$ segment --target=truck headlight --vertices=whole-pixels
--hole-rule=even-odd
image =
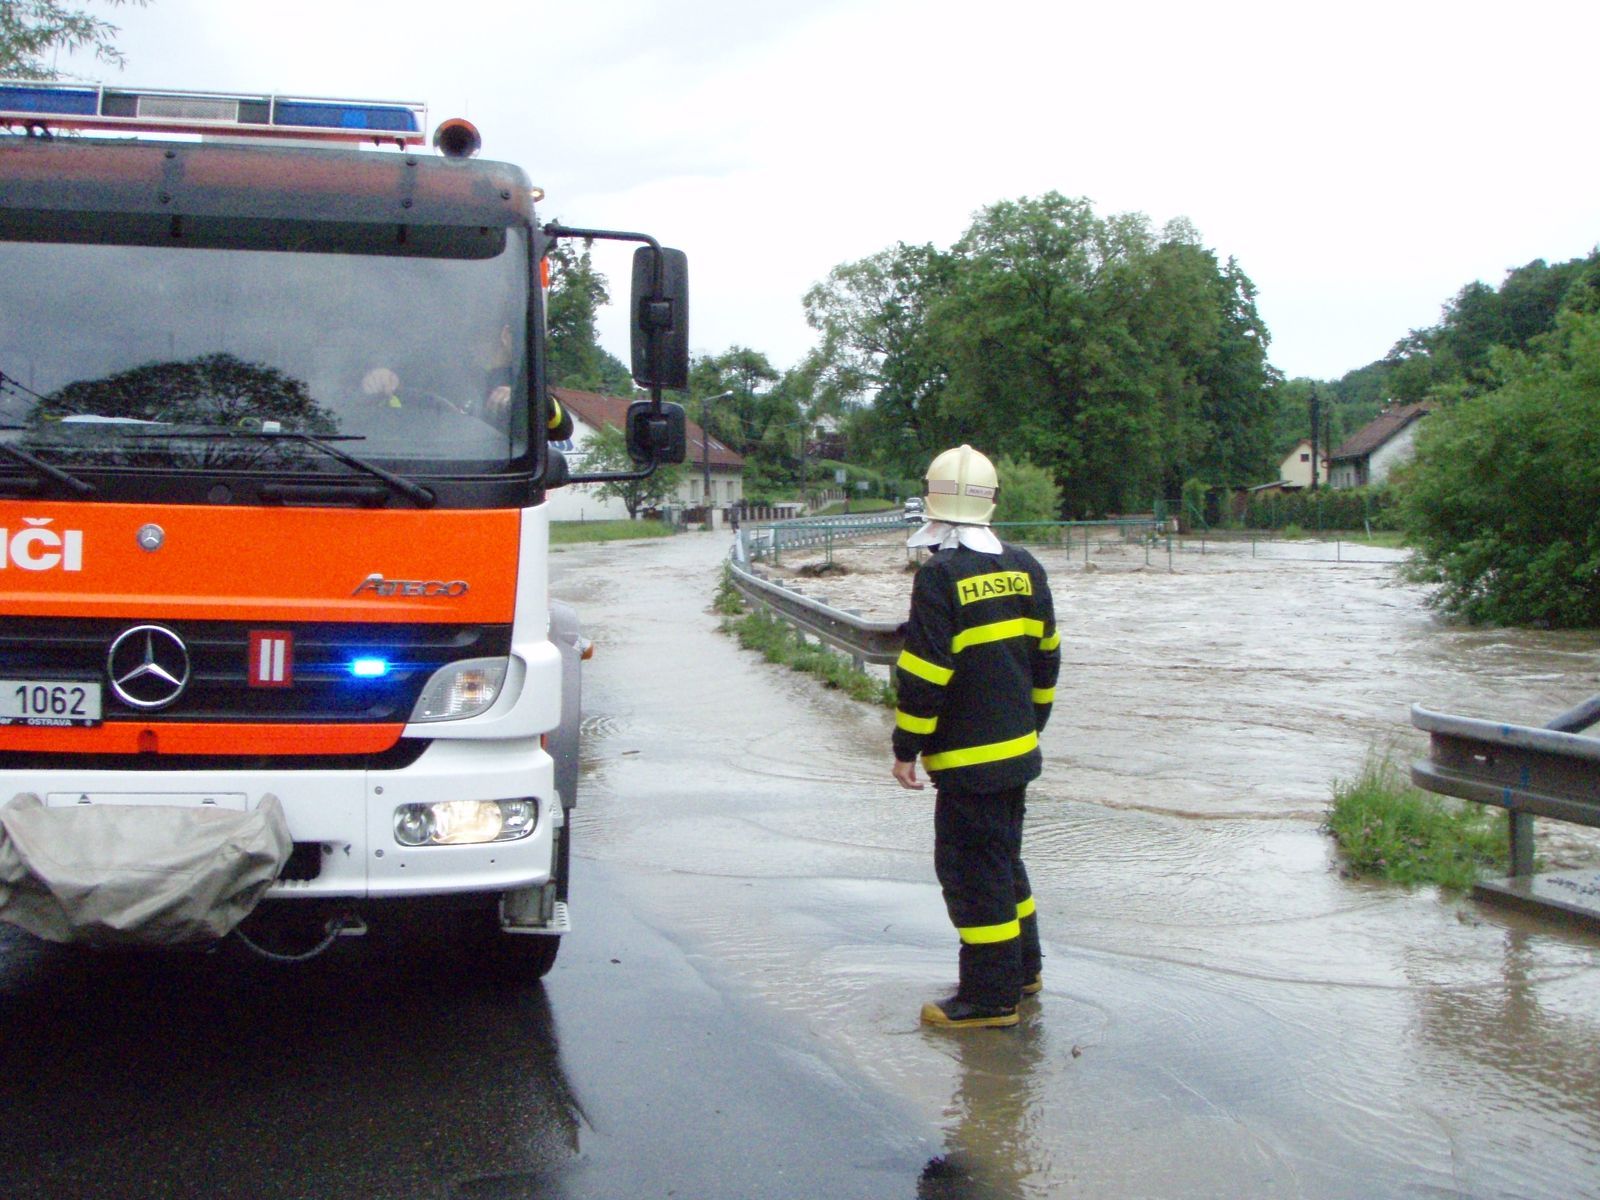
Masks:
[[[533,797],[500,800],[458,800],[408,804],[397,807],[394,814],[394,837],[399,844],[409,846],[481,844],[516,840],[528,836],[537,824],[538,802]]]
[[[438,669],[426,683],[409,718],[412,723],[460,719],[477,715],[491,707],[499,696],[507,674],[508,660],[504,657],[463,660]]]

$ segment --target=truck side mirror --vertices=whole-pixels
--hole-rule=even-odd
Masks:
[[[640,465],[682,463],[686,456],[686,419],[683,407],[673,403],[661,403],[658,408],[653,402],[640,400],[630,404],[626,422],[626,442],[631,459]]]
[[[688,343],[688,288],[686,255],[680,250],[642,246],[634,252],[632,284],[632,376],[641,387],[680,390],[687,387],[689,366]]]

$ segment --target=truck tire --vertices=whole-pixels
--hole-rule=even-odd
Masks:
[[[539,980],[549,973],[555,963],[562,938],[557,936],[538,934],[508,933],[496,929],[492,933],[487,949],[488,964],[496,978],[512,983],[531,983]]]

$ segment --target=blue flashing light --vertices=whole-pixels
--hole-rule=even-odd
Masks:
[[[349,666],[350,673],[355,677],[368,679],[385,677],[390,672],[390,664],[386,659],[375,657],[363,657],[352,660]]]
[[[0,84],[0,110],[19,113],[60,114],[87,116],[97,114],[100,93],[95,88],[50,88],[26,84]]]
[[[298,97],[264,94],[197,92],[117,87],[113,88],[21,80],[0,80],[0,129],[15,125],[108,130],[200,134],[229,133],[253,137],[310,138],[333,141],[418,143],[423,140],[427,109],[421,103]]]
[[[326,128],[389,133],[419,133],[420,129],[416,115],[412,110],[400,107],[362,104],[314,103],[279,100],[274,107],[273,120],[274,125],[307,128]]]

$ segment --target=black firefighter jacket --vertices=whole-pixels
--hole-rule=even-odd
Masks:
[[[961,547],[936,553],[916,574],[904,648],[896,663],[898,702],[892,748],[898,761],[912,761],[919,755],[937,787],[959,793],[983,794],[1015,788],[1039,776],[1041,765],[1038,737],[1050,714],[1060,664],[1059,637],[1045,571],[1027,550],[1005,544],[998,556]]]

